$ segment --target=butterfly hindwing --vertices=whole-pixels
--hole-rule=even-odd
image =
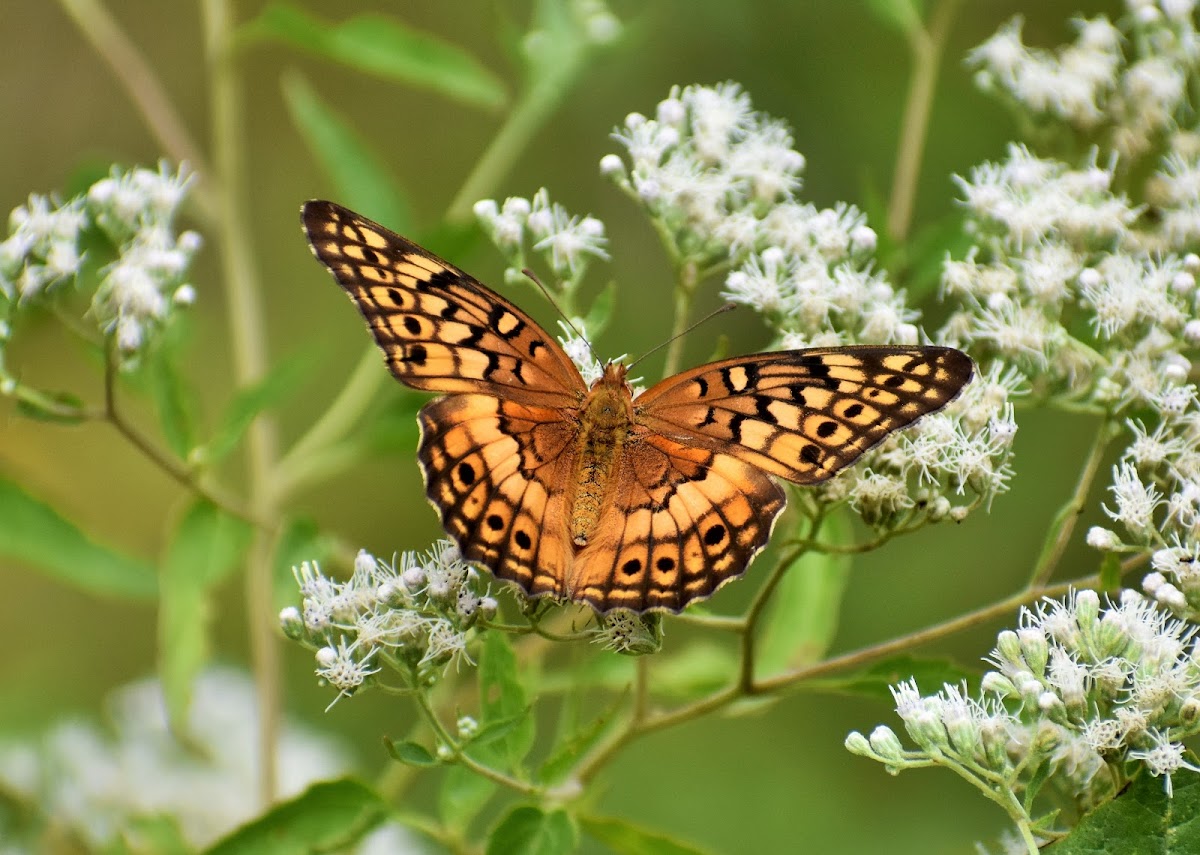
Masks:
[[[680,610],[693,600],[708,598],[723,583],[742,574],[755,555],[766,545],[776,517],[785,505],[785,493],[768,475],[735,457],[677,443],[665,437],[649,434],[631,443],[617,473],[611,500],[599,522],[597,539],[578,555],[569,582],[569,593],[603,612],[615,608]]]
[[[569,493],[563,488],[573,473],[575,428],[555,410],[528,406],[483,395],[455,395],[437,399],[424,407],[419,414],[421,433],[418,456],[425,478],[427,496],[436,509],[447,533],[458,543],[466,559],[484,564],[499,578],[514,581],[531,594],[562,597],[564,577],[573,557],[567,530]]]
[[[800,484],[817,483],[830,477],[893,432],[950,402],[972,376],[973,365],[968,356],[950,348],[926,346],[848,346],[833,348],[770,352],[714,362],[667,378],[633,400],[638,420],[650,429],[688,443],[696,443],[731,454],[763,470]]]
[[[586,389],[578,371],[557,342],[524,312],[465,273],[412,242],[347,209],[330,202],[310,200],[302,209],[302,221],[314,254],[326,265],[363,314],[395,377],[414,388],[440,392],[479,392],[543,406],[577,406]]]

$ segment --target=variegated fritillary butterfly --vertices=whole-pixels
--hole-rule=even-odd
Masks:
[[[366,218],[329,201],[308,201],[301,219],[315,256],[327,266],[364,316],[395,377],[411,387],[445,394],[426,404],[419,414],[421,433],[418,454],[428,497],[465,556],[534,595],[588,603],[599,612],[615,609],[677,611],[741,574],[766,543],[786,496],[771,474],[802,485],[824,481],[891,433],[952,400],[972,376],[972,361],[958,350],[928,346],[852,346],[762,353],[726,359],[676,374],[633,398],[623,364],[609,363],[590,390],[560,345],[524,312],[459,269]]]

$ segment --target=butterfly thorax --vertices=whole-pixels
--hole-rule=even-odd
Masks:
[[[571,536],[577,549],[586,546],[598,523],[615,470],[633,426],[633,413],[630,390],[625,381],[626,367],[617,363],[608,363],[603,376],[591,388],[580,409],[580,427],[576,441],[576,478],[577,490],[571,516]]]

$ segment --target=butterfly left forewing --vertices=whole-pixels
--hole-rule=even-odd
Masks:
[[[722,450],[768,472],[801,484],[817,483],[832,476],[891,433],[944,406],[958,394],[972,376],[973,364],[965,354],[949,348],[926,346],[853,346],[763,353],[711,363],[665,379],[634,400],[638,420],[649,429],[684,442]]]
[[[314,254],[324,263],[364,316],[395,377],[418,389],[448,393],[469,392],[492,394],[534,405],[566,407],[577,406],[586,389],[579,372],[555,340],[519,308],[446,261],[376,223],[332,202],[314,200],[303,205],[302,222]]]

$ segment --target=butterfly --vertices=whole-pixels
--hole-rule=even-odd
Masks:
[[[825,481],[893,432],[952,401],[973,375],[971,358],[954,349],[930,346],[852,346],[768,352],[723,359],[669,377],[634,397],[623,364],[610,361],[590,388],[561,346],[526,313],[467,274],[414,243],[333,202],[309,201],[302,208],[302,223],[312,250],[358,307],[395,378],[416,389],[444,393],[420,409],[418,457],[429,499],[466,559],[485,566],[499,579],[515,582],[529,595],[587,603],[600,613],[614,609],[679,611],[741,574],[766,543],[787,498],[775,477],[803,485]]]

